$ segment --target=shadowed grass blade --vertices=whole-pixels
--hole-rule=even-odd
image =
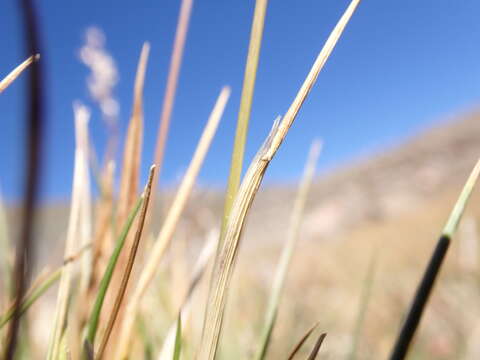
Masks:
[[[307,360],[315,360],[317,356],[321,346],[327,334],[326,333],[322,333],[318,338],[312,351],[308,357]]]
[[[321,146],[320,141],[314,141],[311,146],[307,161],[297,195],[293,209],[287,236],[287,240],[283,249],[277,268],[273,283],[272,292],[269,299],[263,328],[261,334],[259,347],[254,359],[259,360],[264,359],[267,352],[271,336],[277,317],[279,303],[283,290],[292,256],[297,242],[307,197],[312,181]]]
[[[451,238],[454,234],[471,194],[480,174],[480,159],[472,171],[452,211],[434,250],[420,283],[415,294],[390,356],[390,360],[403,360],[407,355],[410,345],[422,316],[427,302],[432,291],[433,287],[450,244]]]
[[[318,323],[317,323],[311,327],[302,337],[300,340],[295,346],[288,357],[288,360],[292,360],[306,341],[317,327],[318,325]]]

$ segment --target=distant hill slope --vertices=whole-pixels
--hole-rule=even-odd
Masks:
[[[343,167],[318,178],[313,186],[308,203],[304,223],[304,235],[308,238],[328,237],[354,228],[361,223],[381,221],[408,211],[413,211],[415,205],[433,198],[438,193],[459,185],[463,182],[480,154],[480,110],[469,113],[430,129],[385,152]],[[248,237],[260,238],[268,242],[274,241],[285,233],[296,188],[289,186],[269,186],[261,188],[248,220],[246,233]],[[193,236],[200,235],[218,224],[223,204],[223,194],[217,191],[197,189],[193,195],[181,225],[188,227],[188,235]],[[40,258],[52,256],[60,260],[63,244],[61,238],[65,231],[68,217],[68,210],[65,204],[48,205],[42,212],[41,230],[38,240],[39,244],[50,243],[49,247],[39,246]],[[164,198],[164,212],[173,195],[169,192]],[[15,219],[16,211],[10,211],[10,219]],[[159,227],[161,220],[154,226]],[[162,216],[153,216],[160,220]]]

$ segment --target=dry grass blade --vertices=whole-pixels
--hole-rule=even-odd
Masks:
[[[141,299],[154,277],[167,246],[172,237],[181,214],[188,198],[214,135],[230,94],[230,87],[224,87],[219,96],[198,144],[189,166],[180,186],[153,248],[139,279],[138,283],[127,306],[125,317],[122,326],[116,359],[125,359],[128,355],[130,336]]]
[[[292,360],[306,341],[317,327],[318,325],[318,323],[316,323],[306,332],[298,342],[290,353],[288,357],[288,360]]]
[[[224,308],[228,289],[240,238],[246,216],[260,185],[268,165],[283,141],[301,106],[316,80],[319,73],[334,47],[336,43],[358,4],[360,0],[353,0],[329,37],[325,45],[320,53],[296,97],[280,124],[276,124],[264,144],[251,164],[243,180],[236,198],[234,202],[225,233],[224,244],[220,250],[218,261],[213,271],[212,288],[207,305],[203,334],[199,354],[199,360],[213,360],[215,356],[220,335]]]
[[[145,196],[142,194],[123,227],[122,231],[119,236],[116,246],[111,256],[103,277],[100,283],[96,299],[89,319],[86,338],[85,342],[88,346],[93,347],[94,342],[100,318],[101,312],[105,298],[108,289],[116,266],[121,252],[123,248],[130,229],[141,206]]]
[[[125,269],[120,288],[114,303],[113,309],[110,315],[105,332],[98,351],[97,359],[102,359],[102,357],[119,311],[124,296],[127,288],[128,283],[135,259],[142,233],[146,215],[148,208],[151,193],[152,183],[155,171],[155,166],[153,165],[150,170],[148,182],[144,191],[144,199],[141,210],[136,234],[130,251],[126,269]]]
[[[80,158],[83,163],[81,167],[82,171],[80,184],[81,184],[80,208],[79,235],[79,243],[81,247],[85,247],[91,240],[92,227],[91,210],[91,203],[90,180],[88,158],[89,154],[88,135],[88,125],[90,113],[87,107],[78,103],[74,103],[74,115],[77,126],[78,150],[81,154]],[[86,292],[91,272],[92,258],[91,251],[87,251],[82,257],[80,279],[80,290]]]
[[[215,252],[219,237],[218,230],[214,230],[209,233],[207,241],[200,254],[195,265],[185,299],[182,303],[180,314],[184,325],[188,323],[190,316],[192,305],[192,300],[193,294],[205,272],[209,261]],[[170,327],[164,341],[162,348],[158,357],[158,360],[171,360],[174,352],[175,336],[177,329],[177,321],[170,326]]]
[[[313,141],[298,192],[293,209],[287,236],[287,240],[283,249],[277,268],[273,282],[272,291],[268,304],[266,312],[264,326],[261,334],[259,347],[254,358],[258,360],[264,359],[268,349],[273,328],[275,324],[277,316],[279,302],[284,286],[289,266],[298,238],[299,230],[302,222],[305,205],[314,174],[316,165],[320,151],[321,145],[319,141]]]
[[[450,215],[428,263],[422,278],[417,289],[391,353],[390,360],[402,360],[406,357],[417,328],[420,321],[438,275],[449,247],[451,239],[457,228],[459,222],[474,188],[480,175],[480,160],[478,160],[464,186]]]
[[[81,208],[84,186],[83,181],[85,181],[84,175],[87,162],[81,146],[81,129],[85,129],[86,125],[81,122],[86,122],[88,118],[84,117],[75,117],[76,140],[77,144],[76,147],[72,191],[72,197],[70,215],[65,248],[64,259],[73,256],[75,249],[75,245],[78,235],[80,226]],[[61,277],[57,299],[54,324],[54,328],[48,353],[48,359],[57,359],[62,335],[66,320],[68,308],[68,301],[70,294],[70,289],[72,273],[72,265],[70,264],[65,267]]]
[[[168,134],[171,115],[174,103],[175,96],[184,47],[193,3],[193,0],[183,0],[181,6],[174,43],[167,83],[160,120],[160,125],[156,143],[154,158],[154,162],[157,168],[156,175],[154,181],[154,195],[155,193],[155,187],[161,171],[165,149],[166,141]]]
[[[239,112],[238,117],[230,170],[225,201],[221,232],[223,236],[230,212],[240,183],[240,179],[242,170],[245,144],[247,135],[255,84],[265,19],[268,0],[257,0],[256,2],[253,20],[248,53],[245,71]],[[218,246],[222,246],[222,237]]]
[[[358,311],[353,334],[352,346],[347,360],[355,360],[357,357],[357,352],[358,344],[362,331],[366,314],[372,291],[375,273],[376,271],[378,255],[378,246],[373,252],[369,263],[366,277],[363,283],[362,294],[361,294],[359,310]]]
[[[117,223],[123,224],[137,198],[137,191],[138,191],[141,156],[141,152],[143,132],[143,114],[142,105],[143,91],[147,62],[150,48],[149,43],[144,43],[141,52],[136,75],[134,90],[133,110],[127,133],[124,153],[123,158],[123,164],[118,206],[118,214]]]
[[[326,333],[322,333],[317,340],[313,349],[312,350],[312,351],[308,357],[307,360],[315,360],[317,356],[321,346],[327,334]]]
[[[26,60],[19,65],[12,71],[2,80],[0,82],[0,93],[1,93],[12,84],[19,75],[30,65],[35,61],[38,61],[40,58],[40,54],[36,54],[31,56]]]

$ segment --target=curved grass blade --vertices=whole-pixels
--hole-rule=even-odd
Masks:
[[[153,165],[150,170],[148,181],[143,195],[144,199],[141,208],[137,231],[130,251],[126,268],[124,272],[120,287],[109,319],[107,325],[96,359],[101,359],[105,350],[116,319],[119,312],[122,301],[124,297],[132,270],[142,233],[150,198],[153,180],[155,172],[155,165]]]
[[[433,287],[450,244],[451,238],[454,234],[471,194],[480,174],[480,159],[472,171],[452,211],[434,250],[420,283],[417,289],[412,302],[391,353],[390,360],[403,360],[407,355],[410,345],[422,316],[427,302],[432,291]]]
[[[182,340],[181,338],[182,334],[182,330],[181,311],[178,316],[176,333],[175,340],[174,353],[172,359],[174,360],[178,360],[180,359]]]
[[[317,327],[318,325],[318,323],[316,323],[304,334],[300,340],[295,346],[288,357],[288,360],[292,360],[306,341]]]
[[[322,333],[318,338],[312,351],[308,357],[307,360],[315,360],[317,356],[321,346],[327,334],[326,333]]]
[[[280,260],[278,264],[273,283],[272,292],[270,296],[267,308],[264,325],[260,338],[260,344],[254,359],[259,360],[263,360],[266,355],[277,316],[279,303],[286,279],[289,266],[298,238],[299,230],[302,222],[304,210],[308,194],[312,181],[321,146],[320,141],[314,141],[311,146],[307,161],[296,198],[288,231],[287,240],[283,249]]]
[[[34,62],[39,60],[40,58],[40,54],[35,54],[37,55],[32,55],[19,65],[7,75],[4,79],[0,81],[0,93],[1,93],[8,88],[23,71]]]
[[[227,293],[233,271],[240,238],[245,220],[268,166],[270,162],[275,155],[286,136],[301,107],[317,78],[319,73],[329,56],[345,27],[359,3],[359,0],[353,0],[335,27],[317,58],[298,93],[280,124],[276,122],[265,142],[250,165],[246,173],[234,202],[225,233],[224,244],[220,248],[220,252],[213,271],[211,291],[209,295],[205,316],[202,339],[199,351],[199,360],[213,360],[216,356],[222,325]]]
[[[117,241],[116,246],[111,256],[103,277],[100,283],[99,290],[87,326],[87,335],[85,340],[89,345],[93,347],[94,341],[98,326],[101,311],[109,285],[119,257],[127,236],[136,216],[139,211],[144,199],[144,194],[138,199],[134,208],[131,212],[127,220]]]
[[[64,260],[64,262],[62,266],[48,275],[44,276],[41,275],[32,285],[31,289],[28,290],[25,298],[22,302],[20,306],[20,316],[24,314],[48,289],[60,279],[61,273],[65,266],[67,264],[76,260],[88,247],[85,247],[76,254]],[[14,312],[13,305],[0,317],[0,330],[13,316],[13,310]]]
[[[62,269],[60,268],[48,276],[43,283],[38,286],[31,291],[31,295],[29,296],[21,303],[19,315],[23,315],[48,289],[55,283],[59,280],[61,273]],[[0,317],[0,330],[13,316],[14,309],[12,306],[5,314]]]

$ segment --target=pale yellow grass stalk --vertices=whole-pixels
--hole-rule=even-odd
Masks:
[[[87,121],[87,117],[75,117],[76,141],[76,146],[73,178],[71,207],[64,256],[64,258],[68,258],[73,257],[80,227],[81,208],[84,184],[82,183],[84,179],[83,175],[85,170],[82,168],[86,165],[86,160],[80,146],[81,140],[80,132],[87,126],[81,123]],[[70,294],[70,290],[73,267],[72,263],[67,263],[63,269],[58,292],[56,310],[54,320],[54,328],[49,347],[47,359],[54,360],[58,359],[60,348],[60,344],[67,318],[68,306],[68,301]]]
[[[198,360],[211,360],[215,358],[220,334],[226,298],[238,248],[239,239],[241,234],[246,216],[260,185],[268,165],[282,143],[298,112],[316,80],[320,71],[328,58],[344,29],[354,12],[360,0],[353,0],[330,35],[297,95],[281,122],[274,126],[266,141],[255,157],[246,173],[234,202],[225,233],[224,245],[220,249],[219,260],[213,271],[212,288],[207,305],[203,334],[198,356]]]
[[[182,59],[185,43],[193,2],[193,0],[182,0],[179,18],[178,21],[169,71],[160,120],[159,128],[156,143],[154,158],[154,162],[157,169],[154,181],[154,186],[152,194],[152,204],[155,197],[155,187],[160,175],[163,161],[166,142],[168,134],[171,115],[173,107]]]
[[[0,82],[0,93],[1,93],[12,84],[15,80],[25,69],[35,61],[38,61],[40,58],[40,54],[36,54],[31,56],[26,60],[19,65],[12,71],[2,80]]]
[[[118,207],[118,213],[117,224],[123,224],[138,196],[139,174],[143,133],[143,112],[142,108],[143,100],[143,90],[147,63],[150,47],[148,43],[144,43],[141,52],[136,75],[134,90],[133,110],[127,133],[124,153],[123,158],[123,164]]]
[[[225,107],[230,94],[230,87],[224,87],[219,96],[198,144],[189,166],[184,176],[171,207],[166,217],[157,239],[151,251],[144,268],[140,275],[137,287],[135,289],[126,308],[126,314],[122,326],[115,359],[124,359],[128,357],[129,346],[131,339],[131,334],[138,309],[142,298],[155,275],[165,251],[172,237],[189,195],[195,183],[195,181],[210,145]]]
[[[86,106],[76,103],[74,106],[74,116],[78,125],[78,150],[82,153],[81,158],[83,162],[81,167],[82,171],[81,176],[82,189],[80,211],[79,246],[84,247],[91,242],[92,231],[90,177],[89,173],[88,158],[89,147],[88,142],[88,123],[90,116],[90,112]],[[91,250],[89,249],[82,255],[81,262],[80,285],[80,290],[83,294],[86,292],[91,274],[92,258]]]
[[[209,233],[207,240],[198,258],[193,270],[189,288],[181,306],[180,311],[180,316],[182,320],[182,328],[187,328],[191,312],[194,291],[201,279],[210,260],[215,252],[219,237],[219,233],[217,229]],[[175,347],[175,340],[177,331],[178,321],[175,321],[170,327],[165,338],[162,348],[158,357],[158,360],[169,360],[173,359]]]

